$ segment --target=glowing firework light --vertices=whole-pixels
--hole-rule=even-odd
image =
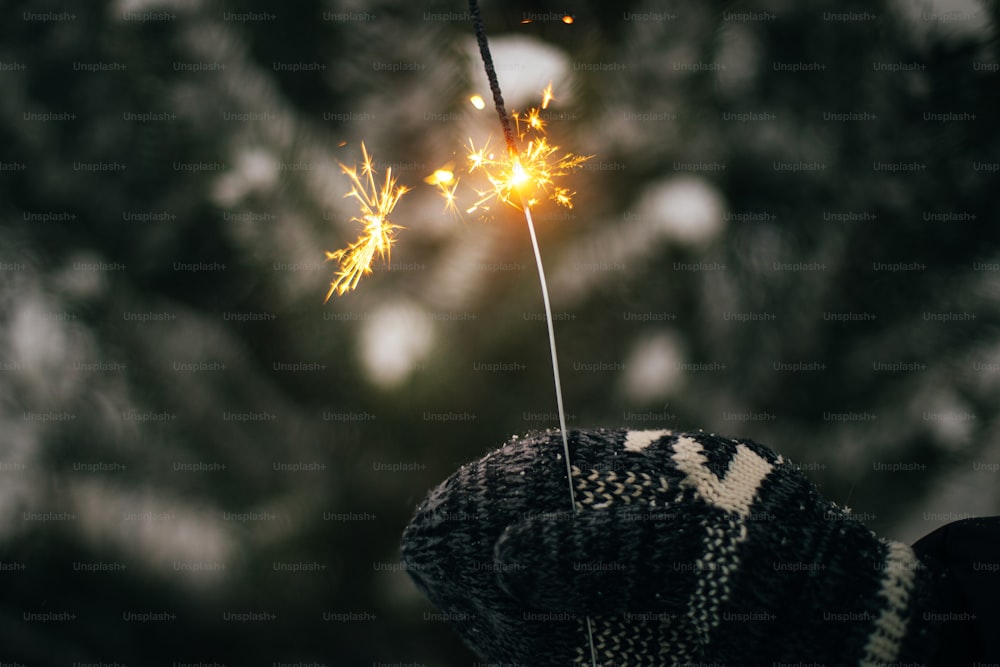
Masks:
[[[538,108],[533,108],[523,115],[515,113],[514,117],[518,138],[525,147],[519,151],[509,152],[507,156],[499,159],[491,152],[488,144],[478,150],[470,140],[468,157],[470,174],[482,170],[493,188],[477,192],[480,198],[466,211],[470,213],[480,209],[488,209],[488,203],[492,200],[513,205],[518,208],[535,206],[543,195],[563,207],[572,208],[572,198],[575,193],[557,183],[556,179],[569,174],[592,156],[580,156],[569,153],[558,155],[559,147],[551,144],[544,133],[545,123]],[[543,105],[551,98],[551,85],[544,92]]]
[[[552,177],[564,174],[588,158],[568,155],[551,163],[550,159],[557,149],[546,142],[543,134],[544,124],[537,109],[529,113],[524,121],[527,127],[541,135],[530,140],[523,151],[518,151],[515,139],[515,133],[507,114],[493,63],[479,9],[477,0],[469,0],[470,13],[494,102],[503,130],[508,154],[507,159],[495,160],[486,157],[486,151],[477,152],[470,142],[472,166],[470,172],[479,167],[486,172],[493,188],[485,197],[512,204],[515,193],[525,217],[535,258],[544,304],[557,406],[565,460],[570,503],[573,511],[578,511],[572,480],[572,473],[552,314],[545,276],[530,209],[535,200],[529,193],[522,194],[522,189],[545,190],[552,185]],[[587,616],[586,623],[592,666],[598,667],[591,619]],[[551,196],[561,205],[570,206],[572,193],[557,187]],[[543,109],[551,99],[551,84],[543,94]],[[520,131],[520,118],[515,116]]]
[[[545,275],[530,209],[542,194],[565,207],[572,208],[572,191],[556,184],[555,180],[573,171],[591,157],[569,153],[558,155],[559,148],[550,143],[545,134],[545,122],[538,108],[531,109],[524,115],[514,114],[514,128],[506,111],[480,14],[477,0],[469,0],[470,13],[494,102],[503,130],[508,155],[498,158],[489,150],[489,144],[477,150],[470,139],[469,174],[482,170],[491,185],[490,189],[477,191],[480,198],[467,211],[488,210],[487,203],[493,200],[520,208],[525,217],[536,263],[545,311],[558,414],[566,466],[570,503],[574,511],[579,511],[576,505],[552,314]],[[352,189],[343,196],[357,200],[361,214],[350,219],[364,226],[359,238],[345,248],[326,252],[326,259],[339,262],[339,268],[326,296],[325,303],[335,292],[341,295],[355,288],[363,275],[369,274],[375,258],[389,260],[396,230],[403,228],[391,222],[388,217],[409,188],[397,184],[390,167],[386,169],[384,181],[379,187],[373,161],[362,142],[363,161],[360,176],[357,167],[339,166],[352,182]],[[446,208],[456,211],[456,191],[458,180],[450,166],[445,166],[427,178],[426,182],[439,187],[446,201]],[[597,665],[591,620],[588,615],[586,622],[592,665]],[[551,84],[542,92],[541,109],[545,109],[553,98]],[[484,108],[485,103],[478,95],[469,100],[478,108]],[[572,17],[566,16],[563,21],[570,25]],[[517,140],[526,145],[518,151]]]
[[[324,301],[325,303],[336,292],[340,295],[355,288],[363,275],[371,273],[371,265],[376,258],[390,260],[391,245],[395,242],[395,231],[403,228],[391,222],[388,217],[404,194],[410,190],[404,186],[397,186],[390,167],[386,169],[384,183],[378,187],[373,161],[362,142],[363,161],[359,178],[357,167],[349,167],[340,163],[341,170],[351,179],[352,189],[343,196],[357,200],[361,213],[360,217],[352,217],[350,221],[359,222],[364,227],[357,241],[339,250],[326,252],[326,259],[339,262],[339,268]]]
[[[494,202],[511,205],[520,210],[525,206],[533,207],[545,198],[567,208],[572,208],[574,192],[559,184],[562,177],[571,173],[592,157],[560,152],[560,148],[549,141],[545,131],[546,121],[541,113],[553,99],[551,82],[542,93],[541,107],[531,108],[525,113],[513,112],[514,127],[513,132],[523,148],[510,144],[498,156],[488,141],[478,149],[471,138],[467,146],[467,173],[471,175],[482,174],[491,187],[483,189],[475,188],[477,199],[465,209],[466,214],[489,210]],[[458,215],[457,188],[460,180],[455,174],[454,165],[449,163],[426,178],[424,182],[438,187],[445,202],[445,209]],[[479,110],[486,105],[480,96],[474,94],[469,101]]]

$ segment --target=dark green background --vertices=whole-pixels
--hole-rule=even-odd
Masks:
[[[449,159],[460,165],[469,124],[500,134],[496,115],[467,105],[479,71],[467,20],[427,21],[427,13],[466,12],[463,3],[206,3],[131,6],[126,3],[4,3],[0,29],[0,363],[0,661],[30,665],[127,664],[471,665],[476,661],[414,589],[398,565],[398,535],[428,488],[514,433],[553,426],[554,399],[539,290],[524,221],[514,209],[497,208],[491,220],[449,218],[422,178]],[[951,519],[997,512],[997,391],[1000,386],[998,172],[997,6],[893,3],[775,2],[752,3],[487,3],[482,12],[491,38],[523,36],[557,47],[571,65],[550,126],[552,140],[595,159],[566,182],[579,193],[572,212],[538,206],[538,233],[549,273],[570,426],[674,427],[751,437],[800,462],[829,498],[853,507],[878,534],[911,541]],[[358,162],[361,141],[411,189],[392,219],[403,227],[392,259],[411,270],[375,271],[354,293],[322,303],[333,268],[323,257],[356,234],[337,161]],[[719,232],[694,244],[671,235],[646,196],[666,184],[702,187],[719,201]],[[360,352],[377,330],[401,347],[422,327],[430,332],[414,371],[392,386],[374,382]],[[645,393],[627,390],[644,350],[660,350],[675,381]],[[325,64],[315,72],[276,71],[279,61]],[[547,12],[573,14],[574,24],[522,18]],[[98,174],[77,168],[83,163],[118,163],[126,168]],[[827,20],[824,12],[869,12],[871,20]],[[226,69],[190,73],[176,63],[215,62]],[[524,365],[513,372],[475,370],[495,361]],[[822,169],[789,173],[776,163],[816,163]],[[132,10],[166,12],[165,20],[134,21]],[[121,63],[120,71],[89,72],[78,64]],[[415,71],[381,71],[375,63],[416,63]],[[876,163],[925,165],[915,171],[885,172]],[[624,365],[624,372],[586,372],[594,362]],[[625,313],[668,313],[662,321],[636,322]],[[266,422],[233,422],[231,413],[267,414]],[[302,462],[320,469],[287,473],[275,465]],[[804,63],[820,69],[789,73],[774,63]],[[832,322],[829,313],[867,314],[862,321]],[[765,121],[726,121],[739,113],[770,114]],[[677,64],[718,63],[717,70],[690,72]],[[915,71],[881,71],[874,63],[911,64]],[[315,364],[319,370],[289,373],[281,363]],[[177,166],[202,162],[220,166],[196,174]],[[910,371],[878,371],[880,362],[912,364]],[[871,119],[833,122],[828,115],[854,112]],[[735,321],[731,313],[768,314],[765,321]],[[274,617],[239,623],[230,615],[248,612]],[[233,113],[272,114],[264,120],[232,121]],[[719,163],[725,170],[691,171],[689,163]],[[816,264],[807,271],[775,270],[775,264]],[[283,572],[288,563],[311,563],[316,571]],[[71,19],[39,20],[33,12],[72,14]],[[262,20],[231,20],[245,11],[268,13]],[[170,114],[142,123],[123,113]],[[189,463],[218,464],[219,470],[184,471]],[[394,307],[412,319],[379,320]],[[865,221],[830,217],[845,212],[866,213]],[[125,219],[135,213],[163,213],[158,220]],[[37,120],[45,112],[70,114],[68,120]],[[658,12],[651,20],[626,20],[629,13]],[[232,314],[264,314],[264,320],[240,322]],[[434,114],[453,114],[470,122],[440,122]],[[145,613],[166,614],[165,620],[128,620]],[[202,261],[216,271],[177,270]],[[818,370],[775,370],[800,362]],[[717,270],[682,270],[703,261]],[[718,366],[703,373],[681,363]],[[671,120],[634,120],[645,112]],[[880,270],[898,262],[916,270]],[[518,270],[483,270],[496,262]]]

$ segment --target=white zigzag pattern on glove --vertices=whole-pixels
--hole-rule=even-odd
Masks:
[[[914,585],[915,571],[921,566],[912,549],[901,543],[887,541],[888,552],[883,562],[885,571],[881,584],[879,595],[885,598],[888,602],[875,622],[875,631],[870,637],[865,649],[865,656],[861,663],[862,667],[876,667],[896,659],[899,653],[902,641],[907,631],[908,619],[901,614],[909,607],[910,595]]]
[[[741,566],[736,553],[740,544],[749,537],[744,519],[750,514],[750,510],[762,482],[773,469],[772,465],[741,443],[724,476],[721,480],[708,468],[702,445],[687,436],[678,439],[674,446],[673,462],[686,476],[680,485],[691,487],[704,501],[733,515],[724,525],[707,525],[703,555],[695,564],[701,575],[697,580],[697,586],[689,601],[688,615],[701,643],[707,645],[712,629],[719,624],[719,607],[730,598],[729,576]]]

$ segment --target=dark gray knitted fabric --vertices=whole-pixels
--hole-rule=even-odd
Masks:
[[[822,665],[880,666],[926,664],[934,635],[920,616],[931,593],[933,574],[906,545],[880,539],[844,510],[821,498],[813,484],[793,465],[769,449],[747,440],[731,440],[708,434],[661,431],[596,430],[570,433],[572,467],[578,512],[571,509],[560,435],[555,431],[516,438],[480,460],[464,466],[428,495],[403,533],[402,558],[417,586],[447,617],[466,642],[488,664],[542,667],[590,664],[585,618],[591,618],[599,663],[606,666],[727,665],[731,666]]]

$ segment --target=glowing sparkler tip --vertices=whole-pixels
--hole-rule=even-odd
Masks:
[[[478,148],[472,139],[468,140],[466,156],[466,171],[469,175],[481,171],[489,186],[475,191],[478,197],[471,205],[463,207],[467,214],[490,209],[491,202],[530,207],[547,198],[564,207],[572,208],[573,191],[558,185],[560,179],[579,168],[591,156],[579,156],[571,153],[559,154],[559,147],[550,143],[546,135],[546,121],[541,111],[554,99],[551,81],[542,93],[541,108],[531,108],[525,113],[512,113],[517,138],[522,144],[521,149],[494,152],[489,141]],[[445,208],[457,214],[456,188],[460,180],[450,164],[437,170],[425,179],[427,183],[438,187],[445,202]]]
[[[486,105],[484,100],[479,94],[470,96],[470,103],[478,110],[484,109]]]
[[[515,158],[511,170],[510,183],[515,186],[521,185],[522,184],[529,180],[529,176],[521,164],[519,159]]]
[[[562,18],[562,22],[567,25],[575,23],[574,22],[574,17],[571,15],[564,15]]]

